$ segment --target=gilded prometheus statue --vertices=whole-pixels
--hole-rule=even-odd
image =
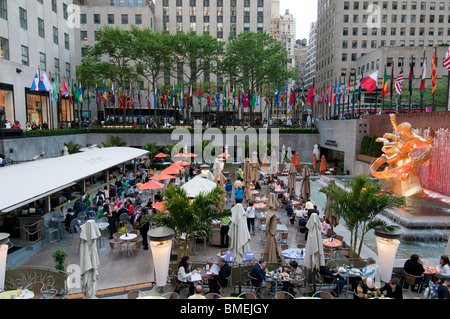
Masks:
[[[422,165],[428,165],[433,153],[432,138],[429,137],[425,139],[412,132],[411,124],[407,122],[402,123],[397,126],[395,114],[390,114],[390,120],[395,130],[400,136],[388,133],[384,134],[383,138],[378,138],[376,142],[382,142],[384,145],[382,149],[384,154],[371,165],[371,174],[375,177],[384,180],[391,192],[395,194],[407,197],[418,196],[423,196],[423,191],[420,180],[418,175],[417,168]],[[422,148],[427,148],[420,156],[413,158],[411,154]],[[389,164],[383,171],[377,171],[385,163]]]

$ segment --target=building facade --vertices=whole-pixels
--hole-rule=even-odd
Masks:
[[[316,31],[317,23],[311,23],[309,36],[309,40],[308,44],[306,61],[304,87],[309,88],[313,83],[315,77],[316,71],[316,42],[317,38],[316,35]]]
[[[6,120],[12,123],[18,120],[24,129],[26,122],[42,125],[46,124],[51,128],[55,128],[60,121],[72,121],[74,117],[73,109],[66,99],[56,102],[48,91],[30,91],[31,85],[36,74],[40,77],[45,73],[48,77],[57,81],[75,76],[74,50],[75,44],[74,31],[67,22],[69,18],[67,10],[68,6],[72,4],[72,0],[57,1],[29,0],[0,0],[0,45],[1,49],[0,64],[0,108],[5,112]]]

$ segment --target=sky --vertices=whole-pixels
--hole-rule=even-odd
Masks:
[[[310,24],[317,21],[317,1],[313,0],[280,0],[280,13],[283,14],[285,13],[286,9],[289,9],[290,13],[294,14],[296,18],[297,29],[296,34],[296,39],[302,39],[304,38],[309,39]]]

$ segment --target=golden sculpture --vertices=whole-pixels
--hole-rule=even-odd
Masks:
[[[397,126],[395,114],[390,114],[390,120],[395,130],[400,136],[388,133],[384,134],[382,139],[378,137],[377,142],[382,142],[384,145],[382,149],[384,154],[371,165],[371,174],[375,177],[383,180],[390,191],[395,194],[407,197],[420,196],[424,194],[418,174],[417,168],[422,165],[428,165],[433,153],[432,137],[425,139],[412,132],[411,124],[407,122],[402,123]],[[427,148],[419,157],[412,157],[411,154],[422,148]],[[378,172],[379,168],[386,163],[389,165],[383,170]]]

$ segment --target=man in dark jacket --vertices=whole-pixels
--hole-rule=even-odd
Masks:
[[[225,261],[223,257],[219,257],[218,260],[217,264],[220,268],[220,269],[218,274],[214,276],[214,278],[209,281],[209,287],[211,292],[218,294],[220,293],[220,288],[222,287],[226,287],[228,284],[228,280],[231,274],[231,269],[227,262]]]
[[[260,259],[257,264],[254,265],[249,274],[251,278],[251,282],[254,287],[256,287],[256,292],[258,296],[262,299],[264,299],[264,295],[266,287],[264,284],[264,281],[266,273],[266,262],[264,259]]]

